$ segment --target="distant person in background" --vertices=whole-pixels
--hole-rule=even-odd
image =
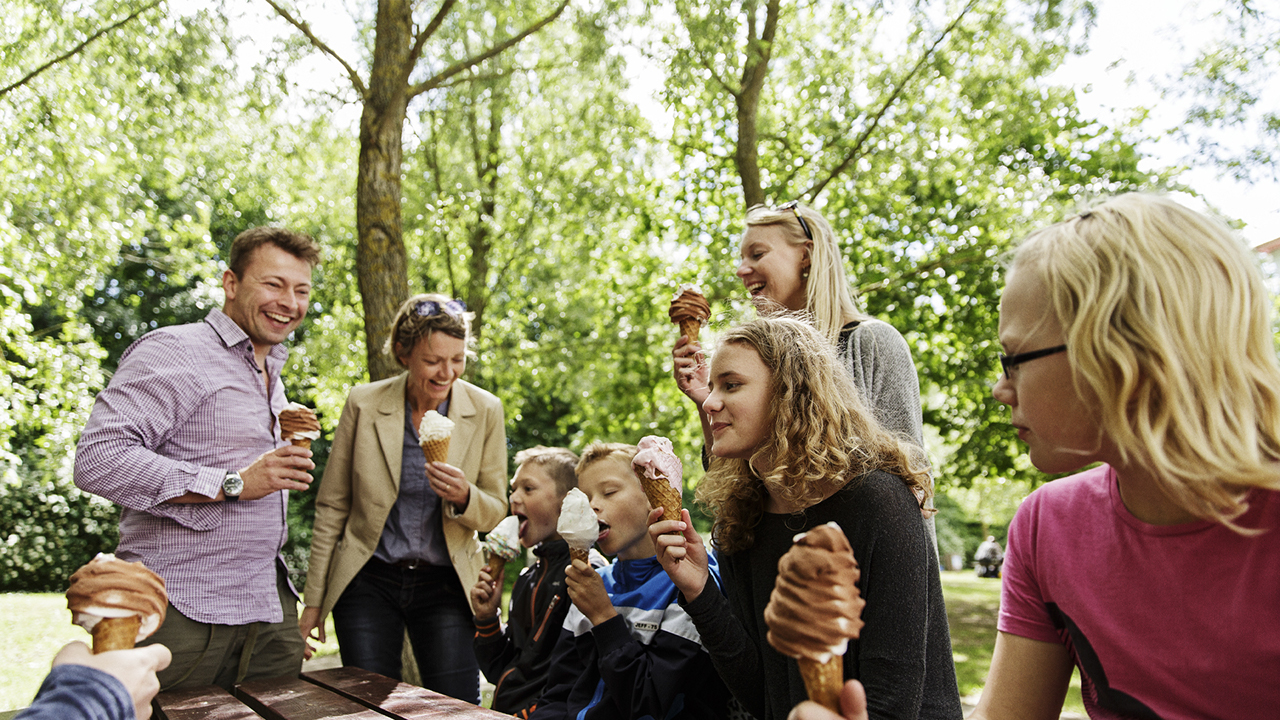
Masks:
[[[235,237],[223,277],[224,305],[199,322],[151,331],[128,347],[107,387],[99,395],[75,451],[75,485],[121,506],[118,558],[142,562],[165,580],[170,603],[163,626],[143,643],[162,643],[172,651],[174,661],[158,676],[164,689],[215,684],[227,689],[244,680],[272,678],[300,673],[304,646],[297,634],[297,599],[280,552],[287,538],[288,490],[306,491],[312,481],[311,451],[282,440],[277,415],[288,403],[280,373],[289,354],[283,343],[302,322],[310,302],[313,268],[319,261],[320,249],[309,236],[279,228],[257,227]]]
[[[139,720],[147,720],[152,714],[151,701],[161,688],[156,673],[169,665],[172,656],[164,645],[153,644],[140,648],[105,652],[95,656],[84,643],[76,641],[65,645],[54,658],[52,670],[46,678],[31,706],[19,712],[13,720],[130,720],[135,717]]]
[[[407,630],[424,687],[475,704],[479,702],[479,667],[472,648],[475,629],[469,595],[484,563],[476,533],[490,531],[506,514],[506,439],[502,404],[496,396],[462,379],[471,350],[470,315],[461,301],[437,294],[417,294],[404,302],[395,317],[385,350],[406,370],[401,375],[353,388],[344,407],[317,497],[304,608],[294,633],[324,642],[324,619],[332,610],[343,663],[399,679],[404,635]],[[427,462],[418,433],[424,416],[432,410],[454,422],[446,462]]]
[[[979,577],[996,578],[1000,577],[1000,570],[1004,556],[1003,550],[995,537],[989,535],[978,547],[974,555],[978,566]]]
[[[1272,718],[1280,707],[1280,447],[1280,370],[1271,320],[1273,299],[1248,248],[1223,225],[1160,196],[1128,193],[1034,234],[1019,248],[1007,276],[1000,316],[1003,373],[993,395],[1011,408],[1012,422],[1037,469],[1060,474],[1098,462],[1098,467],[1042,485],[1023,502],[1010,527],[995,655],[974,719],[1042,720],[1059,717],[1074,665],[1081,670],[1084,705],[1093,718]],[[808,720],[833,717],[821,708],[805,704],[794,716]],[[846,718],[860,717],[856,688],[846,688]]]

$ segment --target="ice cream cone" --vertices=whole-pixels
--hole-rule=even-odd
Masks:
[[[304,449],[310,449],[312,441],[310,438],[300,438],[296,437],[289,440],[293,446],[300,447]]]
[[[647,498],[654,509],[660,507],[664,509],[663,520],[677,520],[681,519],[682,498],[680,492],[673,487],[666,477],[659,474],[656,478],[641,474],[640,479]],[[679,534],[675,530],[667,534]]]
[[[137,615],[126,617],[114,618],[109,617],[99,620],[92,631],[93,643],[93,653],[97,654],[113,650],[132,649],[135,645],[141,623],[141,617]]]
[[[502,556],[494,553],[489,553],[487,563],[490,569],[490,575],[498,584],[501,587],[505,579],[504,573],[506,561]]]
[[[448,454],[450,442],[450,437],[443,438],[422,443],[422,447],[425,457],[427,463],[436,462],[446,462]]]
[[[589,557],[590,548],[578,548],[570,547],[570,552],[571,560],[581,560],[585,562],[589,565],[590,564]]]
[[[681,334],[688,337],[690,342],[698,341],[700,330],[702,325],[701,321],[695,318],[686,318],[679,321],[679,326]]]
[[[809,699],[838,714],[840,710],[839,699],[843,683],[843,655],[833,655],[826,663],[803,657],[798,659],[799,666]]]

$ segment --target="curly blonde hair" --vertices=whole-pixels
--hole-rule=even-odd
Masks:
[[[810,242],[797,218],[797,212],[812,233],[809,274],[805,282],[806,310],[816,328],[834,344],[838,339],[841,328],[850,320],[870,320],[870,316],[860,311],[851,290],[840,250],[833,230],[827,221],[814,209],[798,203],[794,208],[781,209],[758,204],[747,211],[745,223],[749,229],[754,226],[779,225],[783,230],[786,241],[792,245],[804,245]]]
[[[1076,373],[1077,393],[1098,398],[1102,430],[1116,445],[1122,462],[1144,464],[1165,494],[1188,513],[1244,531],[1232,522],[1247,510],[1246,490],[1252,487],[1280,489],[1280,474],[1274,464],[1280,457],[1280,371],[1271,326],[1271,298],[1255,260],[1225,225],[1158,195],[1124,194],[1030,236],[1015,253],[1012,267],[1032,272],[1048,290],[1051,310],[1064,327],[1068,358]]]
[[[754,532],[770,497],[790,507],[810,507],[861,475],[880,469],[898,476],[916,497],[926,515],[924,505],[932,490],[923,450],[883,429],[866,406],[847,369],[839,362],[830,343],[806,322],[793,318],[761,318],[727,330],[719,340],[720,348],[736,343],[754,350],[769,370],[770,402],[773,431],[748,459],[712,458],[710,470],[699,483],[694,497],[713,514],[712,542],[727,553],[750,548],[754,543]],[[768,467],[762,477],[752,469]]]

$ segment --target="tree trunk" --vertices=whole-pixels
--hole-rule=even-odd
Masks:
[[[766,201],[761,183],[758,155],[758,114],[760,98],[769,72],[769,64],[780,11],[780,0],[768,0],[765,7],[765,21],[758,38],[756,31],[755,3],[750,3],[745,7],[747,26],[747,44],[739,93],[735,94],[737,129],[737,141],[734,152],[735,164],[742,184],[745,208],[750,208]]]
[[[411,6],[407,0],[379,0],[375,48],[368,95],[365,99],[360,125],[360,147],[356,194],[358,243],[356,257],[357,275],[364,313],[366,347],[370,379],[375,381],[397,374],[401,370],[392,357],[381,352],[389,336],[396,311],[408,295],[407,256],[403,240],[401,209],[402,135],[405,120],[413,34]]]

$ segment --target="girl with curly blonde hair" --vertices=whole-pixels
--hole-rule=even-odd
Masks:
[[[921,450],[882,428],[863,402],[827,340],[806,322],[788,318],[762,318],[729,330],[721,337],[710,367],[710,392],[704,404],[713,437],[711,470],[698,485],[697,497],[714,515],[712,541],[717,549],[725,594],[703,591],[707,586],[707,552],[684,510],[681,520],[660,520],[649,527],[661,562],[685,598],[686,607],[723,678],[745,709],[760,720],[780,719],[807,696],[796,661],[775,651],[767,642],[763,613],[776,580],[778,559],[790,548],[795,534],[834,520],[844,531],[862,569],[858,587],[866,603],[862,635],[848,644],[844,665],[846,678],[860,678],[871,695],[876,718],[961,718],[961,713],[937,565],[922,516],[930,485]]]

